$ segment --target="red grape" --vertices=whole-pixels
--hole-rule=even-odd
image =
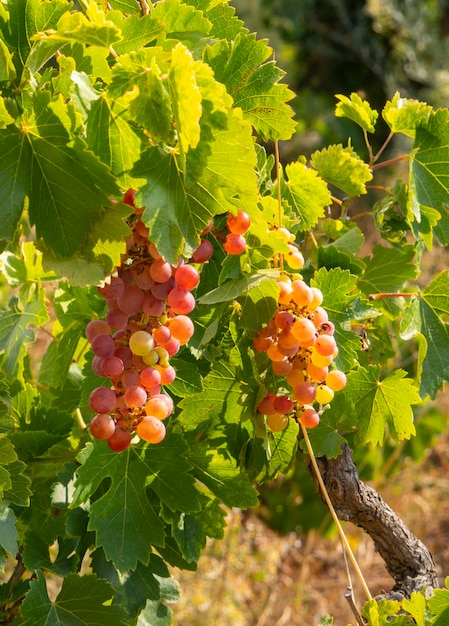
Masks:
[[[89,429],[91,433],[95,438],[100,439],[107,439],[114,433],[115,429],[115,423],[109,414],[103,413],[99,413],[101,414],[96,414],[89,424]]]

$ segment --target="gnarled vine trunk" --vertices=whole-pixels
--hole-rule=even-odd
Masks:
[[[370,536],[395,583],[389,598],[399,599],[410,596],[412,592],[426,589],[427,594],[431,593],[433,588],[438,586],[437,577],[434,560],[428,548],[412,534],[403,522],[385,502],[377,491],[360,481],[350,448],[344,444],[341,455],[335,459],[321,458],[317,459],[324,483],[339,519],[351,522],[362,529]],[[318,483],[314,475],[315,485],[319,491]]]

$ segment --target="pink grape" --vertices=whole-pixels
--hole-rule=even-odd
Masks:
[[[165,304],[164,300],[158,299],[153,294],[146,291],[142,308],[143,312],[150,317],[160,317],[163,313],[165,309]]]
[[[117,425],[113,434],[107,439],[107,443],[110,449],[114,451],[119,452],[124,450],[129,447],[132,437],[130,433],[126,431],[122,430],[122,428]]]
[[[96,414],[89,424],[89,429],[91,433],[95,438],[100,439],[107,439],[114,433],[115,429],[115,423],[109,414],[102,413],[100,414]]]
[[[92,350],[96,356],[103,358],[113,355],[115,348],[115,343],[113,338],[109,335],[100,334],[94,337],[92,341]]]
[[[143,387],[139,385],[135,385],[127,388],[124,394],[125,402],[129,408],[135,408],[142,407],[145,403],[147,399],[147,392]]]
[[[121,381],[124,387],[127,388],[139,385],[140,379],[139,372],[134,369],[127,369],[122,373]]]
[[[169,280],[172,275],[172,266],[167,262],[162,260],[155,260],[151,265],[149,269],[150,276],[155,282],[160,283],[164,283]]]
[[[250,218],[247,213],[242,211],[238,211],[237,216],[229,213],[227,217],[227,226],[230,232],[234,234],[241,235],[247,232],[250,226]]]
[[[133,315],[137,313],[141,310],[143,304],[144,298],[144,292],[140,288],[135,285],[130,285],[125,288],[122,294],[117,301],[119,308],[125,313],[129,315]]]
[[[151,396],[148,400],[145,406],[145,410],[147,415],[151,415],[158,418],[162,420],[168,417],[174,411],[174,406],[172,398],[164,394],[157,394]]]
[[[98,335],[102,334],[107,335],[111,335],[112,331],[111,328],[107,322],[103,320],[92,320],[86,325],[85,332],[86,337],[90,343],[93,339],[93,338]]]
[[[206,239],[201,239],[199,246],[195,250],[192,255],[192,260],[196,263],[204,263],[209,260],[212,256],[213,252],[213,246],[211,242]]]
[[[125,329],[128,323],[129,318],[128,314],[125,313],[118,308],[112,308],[108,310],[106,316],[106,320],[111,327],[117,330]]]
[[[173,288],[169,293],[167,297],[167,302],[170,307],[175,314],[187,314],[191,312],[195,307],[195,299],[193,295],[188,291],[183,289],[177,288]]]
[[[194,324],[190,318],[184,315],[177,315],[169,320],[168,324],[172,336],[179,340],[181,345],[185,345],[188,341],[194,334]]]
[[[230,255],[236,255],[241,254],[244,250],[246,246],[246,239],[241,235],[232,233],[227,236],[223,245],[224,250]]]
[[[170,292],[176,285],[174,277],[170,277],[168,280],[162,283],[157,283],[151,288],[151,292],[153,296],[161,300],[165,300]]]
[[[124,369],[124,364],[122,360],[118,357],[113,355],[104,358],[101,363],[101,369],[104,376],[111,378],[118,378],[123,373]]]
[[[165,426],[163,422],[152,416],[146,416],[139,422],[136,428],[136,431],[140,438],[147,442],[155,444],[161,442],[165,437],[166,431]]]
[[[89,405],[92,410],[97,413],[111,413],[115,410],[116,402],[116,396],[115,392],[111,389],[104,386],[100,386],[92,391],[89,396]]]
[[[200,275],[196,268],[189,264],[185,264],[177,268],[175,272],[174,277],[178,287],[185,290],[189,291],[195,288],[198,284],[200,280]]]
[[[159,372],[156,368],[150,366],[140,371],[139,383],[148,390],[154,388],[160,384],[161,380],[161,376]]]

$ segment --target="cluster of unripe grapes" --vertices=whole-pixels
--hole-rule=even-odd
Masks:
[[[319,424],[321,408],[332,401],[335,392],[344,388],[346,384],[346,375],[332,365],[339,351],[334,337],[334,327],[322,305],[324,294],[317,288],[308,286],[300,276],[290,276],[283,272],[278,281],[279,290],[278,307],[273,317],[253,341],[254,348],[260,352],[265,352],[270,360],[273,373],[286,381],[278,386],[285,389],[285,393],[267,393],[257,407],[259,412],[267,416],[267,425],[274,431],[280,431],[286,428],[290,417],[295,417],[304,427],[313,428]],[[287,263],[296,269],[301,269],[303,262],[301,253],[295,248],[294,244],[290,244],[290,254],[286,259]]]
[[[99,439],[104,439],[112,450],[121,451],[128,447],[136,434],[141,439],[150,443],[158,443],[164,439],[166,431],[164,421],[174,410],[173,400],[163,389],[175,380],[176,373],[169,361],[193,335],[194,325],[188,314],[195,308],[195,298],[192,292],[199,283],[200,274],[196,266],[209,260],[213,252],[212,243],[203,237],[188,263],[181,258],[175,266],[166,261],[149,238],[149,229],[141,219],[142,210],[134,205],[134,190],[128,190],[123,201],[133,207],[134,213],[128,218],[133,231],[127,242],[127,252],[122,256],[121,264],[98,291],[106,301],[107,311],[105,319],[93,320],[86,325],[86,336],[93,352],[92,369],[98,377],[109,378],[110,383],[94,388],[89,397],[89,407],[96,413],[89,424],[90,434]],[[237,248],[242,246],[242,233],[248,231],[250,220],[246,213],[239,212],[236,216],[229,214],[227,221],[229,232],[223,247],[230,254],[238,254]],[[212,220],[203,235],[214,228]]]

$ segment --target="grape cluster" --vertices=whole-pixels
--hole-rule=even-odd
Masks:
[[[320,409],[332,401],[335,392],[344,388],[346,384],[346,377],[344,373],[333,366],[333,361],[338,354],[338,350],[334,335],[334,327],[322,305],[324,294],[317,288],[308,286],[300,276],[293,276],[283,273],[278,281],[279,290],[278,307],[273,317],[253,341],[255,350],[266,353],[271,363],[271,368],[274,374],[285,379],[285,393],[267,393],[257,407],[259,412],[267,416],[267,422],[272,431],[281,431],[287,427],[289,416],[294,416],[304,427],[311,428],[317,426],[320,420]],[[293,269],[301,269],[304,261],[300,252],[293,243],[289,243],[290,252],[285,260]],[[287,229],[282,229],[285,233],[286,241],[293,241]]]
[[[193,335],[194,325],[188,315],[195,307],[195,298],[192,292],[199,283],[200,275],[194,264],[205,262],[212,254],[207,240],[203,240],[193,254],[190,262],[179,261],[175,267],[164,259],[149,238],[149,230],[140,218],[141,211],[134,204],[134,192],[129,190],[123,199],[135,209],[129,220],[133,232],[127,242],[127,252],[122,257],[120,266],[98,290],[107,303],[107,313],[104,320],[91,320],[86,327],[86,336],[93,352],[92,369],[97,376],[110,378],[110,385],[103,385],[94,389],[89,396],[89,404],[95,415],[89,424],[90,434],[99,439],[105,439],[112,450],[121,451],[128,447],[135,434],[149,443],[158,443],[165,438],[165,426],[163,422],[174,411],[173,400],[162,389],[174,381],[177,373],[169,361]]]

